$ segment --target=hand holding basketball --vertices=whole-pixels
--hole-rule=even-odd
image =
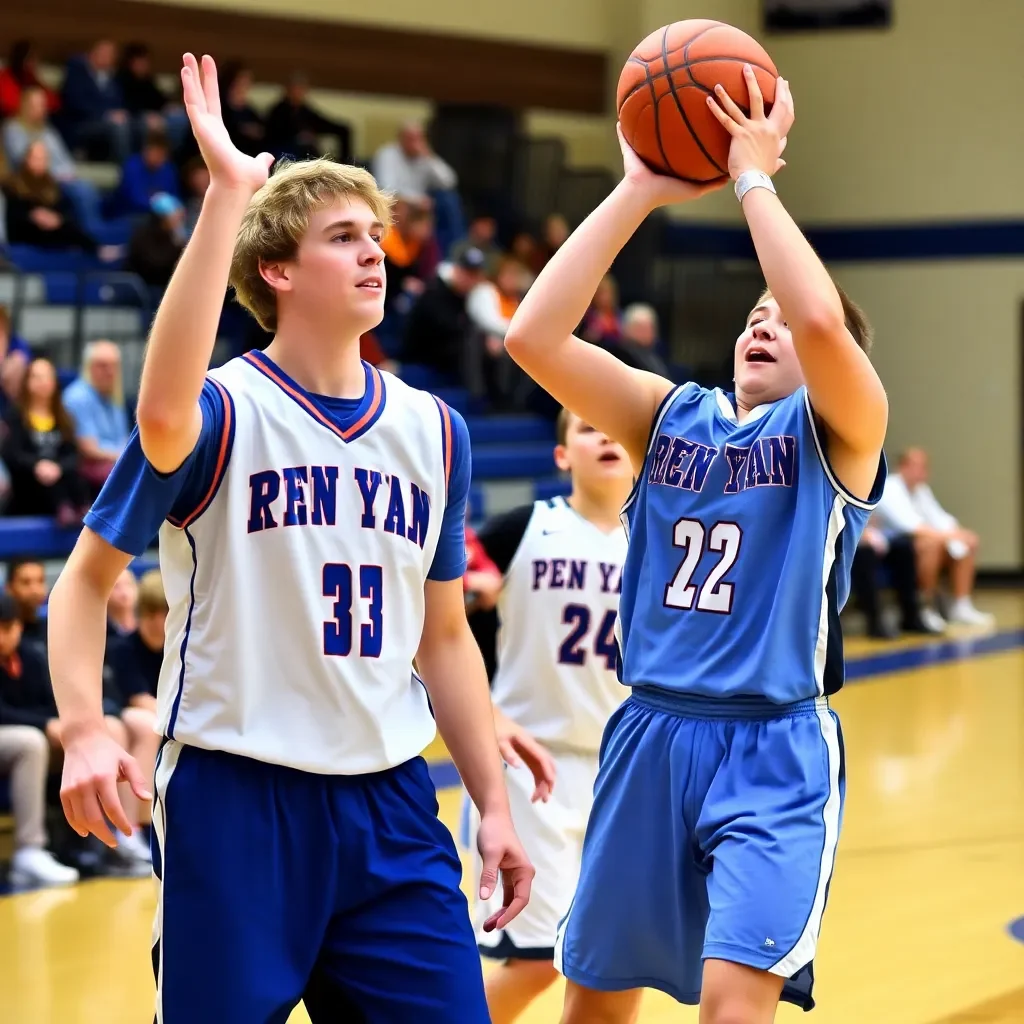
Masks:
[[[185,105],[192,129],[211,177],[211,183],[226,188],[248,190],[252,195],[265,183],[275,158],[269,153],[262,153],[255,157],[244,154],[234,146],[223,122],[216,65],[212,57],[204,55],[202,59],[202,73],[193,54],[185,53],[181,75]]]
[[[659,174],[649,168],[631,147],[624,137],[621,125],[617,125],[616,130],[623,157],[624,173],[625,180],[642,191],[651,209],[690,201],[722,187],[728,179],[723,178],[701,184],[685,181],[670,175]]]
[[[759,170],[772,175],[786,165],[782,157],[795,116],[793,101],[788,82],[781,78],[777,79],[774,102],[770,114],[766,115],[764,101],[757,79],[750,65],[744,67],[744,77],[750,96],[750,115],[746,115],[720,84],[715,86],[714,95],[707,98],[708,105],[717,119],[731,136],[728,161],[730,177],[735,180],[746,170]]]

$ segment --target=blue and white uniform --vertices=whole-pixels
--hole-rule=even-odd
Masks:
[[[699,1002],[703,958],[718,958],[770,971],[787,979],[782,997],[811,1008],[812,965],[841,823],[844,788],[842,740],[828,697],[842,686],[844,669],[839,613],[849,593],[850,568],[858,539],[885,483],[884,458],[868,501],[857,499],[836,480],[828,461],[824,430],[817,424],[806,389],[753,411],[739,424],[731,396],[688,383],[669,393],[655,418],[644,468],[622,514],[629,534],[618,620],[622,680],[633,692],[608,724],[576,896],[560,927],[554,962],[568,978],[596,990],[656,987],[685,1003]]]
[[[425,580],[459,580],[465,569],[464,518],[470,475],[469,439],[463,419],[433,397],[365,364],[365,394],[357,400],[310,395],[262,353],[252,352],[210,373],[202,395],[203,432],[192,454],[174,474],[160,475],[148,464],[134,434],[85,523],[123,552],[141,555],[159,529],[161,569],[169,605],[163,666],[158,689],[158,727],[165,737],[155,778],[155,871],[161,882],[154,947],[159,1023],[283,1021],[301,997],[314,1021],[340,1019],[339,1013],[380,1021],[487,1021],[481,975],[455,846],[437,815],[436,799],[421,752],[436,733],[426,694],[411,665],[423,631]]]

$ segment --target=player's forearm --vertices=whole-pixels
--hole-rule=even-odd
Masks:
[[[422,645],[417,657],[418,668],[428,691],[438,728],[471,798],[481,813],[509,808],[503,766],[499,755],[492,707],[483,659],[467,623],[465,629],[427,647]]]
[[[506,346],[511,356],[529,372],[531,362],[548,354],[571,335],[587,311],[599,284],[619,252],[650,212],[648,200],[625,178],[615,189],[576,229],[543,269],[514,314],[505,337]]]
[[[52,686],[60,717],[64,741],[77,732],[85,732],[92,728],[103,729],[102,684],[106,629],[106,607],[108,595],[99,590],[88,578],[66,570],[57,581],[50,595],[48,605],[48,657]]]
[[[212,185],[206,194],[196,229],[182,255],[158,309],[151,331],[140,383],[137,415],[144,448],[149,435],[187,430],[195,420],[197,405],[212,355],[227,286],[236,235],[253,193],[247,189],[230,189]]]

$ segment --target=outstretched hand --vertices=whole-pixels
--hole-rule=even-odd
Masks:
[[[623,158],[625,180],[642,190],[652,209],[663,206],[688,202],[721,188],[727,181],[725,177],[702,184],[694,184],[672,176],[660,174],[650,169],[627,142],[622,132],[621,125],[617,124],[616,130]]]
[[[771,113],[766,116],[763,96],[751,65],[745,65],[744,76],[750,98],[750,115],[746,115],[720,84],[715,87],[715,95],[707,97],[709,108],[731,137],[728,166],[730,175],[735,181],[746,170],[760,170],[772,176],[786,164],[782,157],[795,116],[792,94],[787,81],[781,77],[776,80],[776,91]]]
[[[193,54],[185,53],[181,75],[185,105],[192,129],[211,177],[211,183],[225,188],[245,189],[254,194],[267,181],[270,169],[275,159],[272,154],[264,152],[255,157],[248,156],[237,149],[231,140],[223,121],[216,65],[212,57],[203,55],[201,70]]]

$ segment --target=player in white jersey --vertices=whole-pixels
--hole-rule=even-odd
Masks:
[[[504,575],[498,602],[497,664],[491,696],[502,714],[542,743],[556,759],[558,784],[549,802],[533,801],[534,781],[524,766],[508,768],[508,784],[514,824],[537,873],[528,909],[502,929],[488,932],[483,925],[497,909],[496,897],[476,902],[475,914],[480,952],[504,964],[486,977],[487,1000],[494,1024],[510,1024],[558,976],[552,963],[558,924],[569,908],[576,885],[604,728],[626,695],[617,677],[616,614],[627,541],[619,516],[633,479],[625,449],[566,410],[558,419],[556,465],[572,475],[572,495],[537,501],[491,519],[478,534],[480,543]],[[473,849],[480,816],[469,806],[467,844]]]
[[[97,501],[50,602],[50,660],[65,749],[62,801],[71,825],[113,844],[104,818],[128,832],[114,785],[125,776],[143,797],[149,787],[134,761],[104,733],[100,700],[105,601],[120,571],[158,535],[169,610],[157,708],[162,745],[155,776],[154,867],[160,886],[153,955],[161,1024],[260,1024],[285,1021],[300,998],[314,1021],[484,1022],[489,1018],[455,843],[441,821],[422,750],[435,735],[435,719],[483,820],[481,891],[488,897],[503,874],[503,906],[490,925],[505,926],[527,903],[533,870],[514,833],[482,663],[463,609],[464,521],[470,471],[467,427],[445,404],[360,361],[359,337],[382,319],[385,280],[381,242],[391,204],[367,172],[321,160],[285,167],[268,180],[271,156],[247,157],[234,148],[221,121],[215,63],[186,55],[182,75],[187,111],[211,177],[200,218],[154,321],[140,388],[137,430]],[[275,337],[270,346],[207,374],[228,279],[240,300]],[[520,737],[517,750],[550,785],[550,757]]]

